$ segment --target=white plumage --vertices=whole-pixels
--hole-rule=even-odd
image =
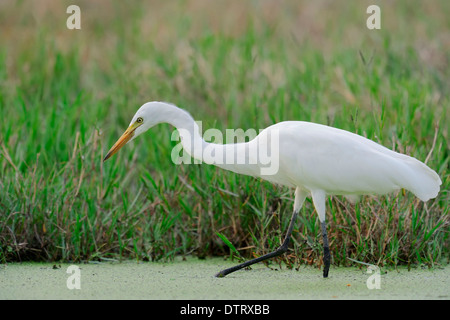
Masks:
[[[274,183],[296,188],[295,195],[294,212],[286,238],[279,250],[229,269],[224,270],[217,275],[222,276],[249,265],[280,254],[286,251],[294,221],[307,195],[311,194],[314,205],[321,221],[324,244],[324,277],[327,277],[330,259],[325,221],[325,200],[327,195],[342,195],[354,201],[361,195],[368,194],[382,195],[404,188],[410,191],[423,201],[436,197],[440,189],[441,181],[438,175],[422,162],[412,157],[398,153],[359,135],[328,126],[302,121],[286,121],[275,124],[265,129],[254,139],[246,143],[230,144],[213,144],[203,141],[198,126],[188,112],[168,103],[160,102],[150,102],[143,105],[134,116],[128,129],[106,155],[105,161],[125,144],[158,123],[165,122],[173,125],[179,130],[183,147],[192,157],[234,172],[263,178]],[[260,153],[273,156],[278,161],[277,170],[268,174],[262,173],[267,166],[258,156]],[[235,155],[227,159],[235,159],[230,163],[225,161],[230,153]]]
[[[283,184],[299,187],[308,191],[321,190],[330,195],[346,195],[385,194],[403,188],[412,192],[424,202],[437,196],[441,182],[439,176],[423,163],[412,157],[395,152],[361,136],[346,131],[323,125],[299,121],[287,121],[270,126],[266,130],[278,130],[280,134],[280,169],[287,180]]]

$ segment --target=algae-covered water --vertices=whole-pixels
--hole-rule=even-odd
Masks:
[[[189,257],[186,261],[179,259],[169,263],[138,262],[134,261],[93,263],[85,264],[13,263],[0,266],[0,299],[221,299],[399,299],[450,299],[450,266],[432,268],[416,268],[409,271],[405,268],[394,269],[370,270],[364,267],[331,268],[329,278],[323,280],[321,270],[311,267],[301,267],[298,271],[286,269],[276,270],[268,268],[261,264],[255,266],[250,270],[242,270],[229,275],[224,278],[215,278],[214,273],[235,263],[219,258],[201,260]]]

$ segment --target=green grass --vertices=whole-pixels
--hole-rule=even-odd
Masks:
[[[177,141],[169,141],[173,128],[166,124],[158,126],[125,147],[108,162],[101,163],[105,153],[126,128],[137,107],[150,100],[170,101],[191,112],[195,119],[203,121],[203,129],[251,128],[260,129],[282,120],[303,120],[327,124],[363,135],[388,147],[424,161],[439,174],[443,182],[439,197],[424,204],[408,192],[379,197],[364,197],[360,203],[352,205],[339,196],[330,198],[327,207],[328,230],[333,264],[350,265],[348,258],[382,265],[417,264],[433,265],[449,261],[449,110],[450,46],[443,35],[450,29],[448,1],[432,1],[425,7],[420,3],[396,3],[383,10],[382,31],[369,31],[365,26],[365,6],[360,3],[350,8],[336,4],[323,6],[306,2],[288,1],[281,6],[271,2],[217,2],[200,6],[194,1],[158,5],[133,2],[130,7],[114,1],[81,2],[82,30],[72,31],[65,29],[65,3],[49,6],[9,1],[4,3],[0,16],[0,117],[0,262],[29,260],[66,261],[131,258],[141,260],[171,259],[176,255],[194,254],[201,258],[212,255],[251,257],[270,252],[281,244],[292,212],[293,190],[205,165],[174,165],[169,156]],[[312,204],[308,198],[297,222],[290,251],[280,259],[293,268],[301,264],[322,265],[320,225]]]

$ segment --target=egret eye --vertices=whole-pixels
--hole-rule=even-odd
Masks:
[[[142,117],[138,117],[136,121],[138,123],[142,123],[143,122],[143,118]]]

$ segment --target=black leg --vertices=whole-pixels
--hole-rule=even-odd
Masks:
[[[324,256],[323,260],[324,262],[323,277],[327,279],[330,265],[330,253],[327,235],[326,224],[324,220],[322,223],[321,221],[321,227],[323,239]]]
[[[221,271],[214,276],[219,277],[224,277],[229,274],[236,271],[251,265],[271,258],[276,257],[286,252],[288,248],[289,243],[292,232],[293,231],[294,223],[298,214],[298,211],[294,211],[290,223],[288,230],[283,243],[276,251],[266,254],[262,256],[243,263],[227,269]]]

